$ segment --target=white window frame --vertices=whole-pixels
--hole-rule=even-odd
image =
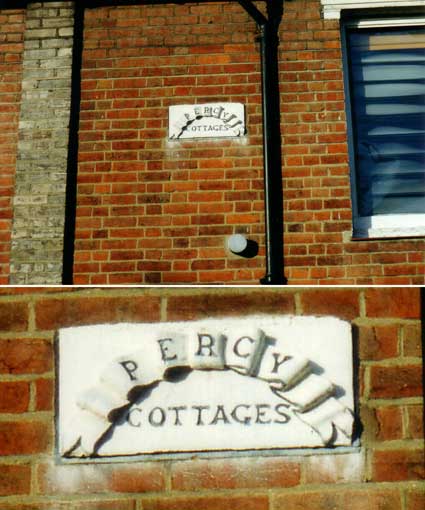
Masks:
[[[353,221],[353,238],[379,238],[402,237],[412,237],[425,236],[425,214],[396,214],[376,215],[365,217],[359,216],[358,211],[356,185],[356,163],[353,130],[353,121],[351,107],[351,93],[347,43],[347,28],[354,28],[359,29],[364,28],[425,26],[425,17],[402,17],[383,19],[371,19],[365,18],[343,22],[341,26],[342,30],[343,61],[344,73],[344,82],[346,102],[347,122],[349,156]]]
[[[398,7],[401,9],[408,7],[416,7],[420,6],[425,7],[425,0],[321,0],[323,15],[324,19],[339,19],[342,10],[381,8]]]

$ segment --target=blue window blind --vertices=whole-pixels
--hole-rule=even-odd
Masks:
[[[425,213],[425,29],[416,27],[401,28],[348,29],[348,50],[351,92],[351,103],[356,171],[357,216],[372,216],[376,215]]]

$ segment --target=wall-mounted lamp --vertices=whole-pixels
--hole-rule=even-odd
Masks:
[[[227,239],[227,245],[229,250],[236,254],[240,254],[241,253],[247,248],[248,242],[248,241],[244,235],[240,234],[234,234]]]
[[[247,239],[244,235],[240,234],[234,234],[227,238],[227,246],[230,251],[235,254],[245,258],[251,258],[255,257],[258,253],[258,246],[257,242]]]

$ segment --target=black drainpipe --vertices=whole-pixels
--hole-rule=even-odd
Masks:
[[[240,4],[257,23],[259,30],[259,36],[261,60],[263,138],[264,180],[265,229],[266,257],[266,274],[259,282],[266,285],[283,285],[287,283],[284,273],[283,244],[283,203],[280,116],[280,104],[278,58],[278,47],[279,43],[278,30],[283,12],[283,0],[267,0],[267,17],[261,13],[250,0],[238,0]]]

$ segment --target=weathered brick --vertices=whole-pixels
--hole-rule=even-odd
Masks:
[[[304,314],[331,315],[335,315],[343,319],[352,319],[358,316],[360,312],[359,295],[357,291],[349,289],[328,289],[327,291],[319,290],[308,290],[301,293],[301,300]],[[339,304],[335,308],[335,303]]]
[[[401,439],[403,436],[403,420],[401,407],[392,407],[383,407],[375,409],[376,418],[378,426],[377,438],[381,440],[390,440]]]
[[[403,329],[403,352],[404,356],[411,357],[420,357],[422,354],[422,329],[420,323],[412,325],[405,325]]]
[[[28,382],[20,381],[14,382],[0,382],[0,413],[22,413],[28,410],[30,395],[30,388]]]
[[[52,502],[41,501],[34,503],[20,503],[16,505],[12,503],[12,504],[5,503],[1,510],[136,510],[136,502],[128,499],[124,500],[120,499],[121,500],[104,501],[100,500],[92,501],[94,500],[72,501],[60,501],[56,500]]]
[[[304,483],[309,484],[316,484],[349,483],[362,482],[364,475],[364,455],[361,453],[348,453],[350,454],[312,455],[306,459],[304,470],[305,472],[304,479]]]
[[[0,455],[26,455],[31,454],[44,453],[48,451],[52,444],[52,435],[50,427],[47,423],[37,420],[22,420],[18,421],[0,421]]]
[[[28,465],[12,465],[0,464],[0,496],[21,495],[30,493],[31,483],[31,467]]]
[[[42,494],[58,495],[63,494],[76,494],[133,493],[155,492],[163,491],[165,487],[165,478],[164,467],[159,463],[149,463],[129,465],[121,464],[71,465],[63,466],[51,464],[40,464],[37,474],[39,487]]]
[[[2,83],[0,87],[0,121],[2,137],[0,135],[0,157],[1,173],[4,179],[0,179],[0,218],[4,221],[0,221],[0,285],[5,285],[9,283],[11,238],[13,212],[14,178],[16,166],[16,157],[18,141],[18,128],[22,74],[22,59],[24,48],[22,41],[25,27],[24,22],[24,9],[19,9],[14,11],[0,9],[0,25],[2,29],[2,34],[0,38],[0,71],[2,78]]]
[[[168,299],[167,308],[167,318],[170,320],[186,320],[223,315],[234,315],[258,313],[290,313],[294,311],[295,304],[293,294],[289,294],[284,292],[278,293],[269,293],[265,294],[257,291],[226,295],[209,293],[200,295],[195,294],[191,296],[172,296]]]
[[[48,379],[37,379],[35,385],[36,383],[36,400],[35,407],[37,411],[49,411],[53,410],[53,403],[55,387],[54,380]]]
[[[159,498],[142,499],[143,510],[233,510],[269,510],[268,499],[266,496],[217,496],[211,495],[211,496]]]
[[[425,507],[425,490],[420,488],[418,489],[411,489],[407,491],[406,498],[406,510],[417,510]]]
[[[422,439],[424,436],[424,410],[423,405],[415,405],[407,406],[407,414],[408,418],[407,431],[406,436],[410,439]]]
[[[273,498],[272,510],[278,510],[282,509],[289,510],[305,510],[305,508],[319,510],[367,510],[371,509],[378,510],[401,510],[402,506],[401,497],[400,493],[396,490],[387,489],[375,490],[353,490],[341,489],[338,491],[328,491],[312,492],[306,491],[296,494],[282,494]]]
[[[366,313],[368,317],[375,317],[420,319],[420,302],[419,289],[415,288],[403,287],[405,288],[392,288],[386,289],[384,293],[381,289],[369,289],[365,292],[366,302]]]
[[[5,331],[24,331],[28,328],[29,313],[28,304],[23,302],[0,302],[0,330]]]
[[[384,325],[382,326],[361,326],[359,329],[359,350],[360,358],[366,360],[379,360],[396,357],[398,356],[399,352],[398,342],[399,326],[395,325]]]
[[[24,72],[22,82],[23,93],[20,99],[19,128],[20,143],[18,147],[14,193],[14,222],[12,236],[9,275],[9,284],[62,283],[62,270],[65,192],[67,161],[68,130],[70,109],[72,59],[58,54],[58,48],[64,49],[65,43],[58,39],[64,29],[73,32],[71,27],[60,28],[54,24],[54,20],[62,27],[65,19],[58,16],[59,10],[55,8],[46,8],[40,3],[33,3],[28,8],[25,23],[25,49],[22,62]],[[33,164],[36,160],[42,165],[44,180],[41,187],[39,173]],[[73,9],[69,8],[67,24],[73,25]],[[70,50],[73,44],[72,38],[68,36],[67,45]],[[51,72],[61,69],[56,75]],[[37,40],[42,44],[33,44]],[[65,67],[67,72],[61,72]]]
[[[300,468],[297,461],[289,461],[281,459],[268,458],[264,459],[249,459],[241,460],[235,459],[176,462],[172,467],[171,478],[172,488],[178,490],[221,489],[261,488],[284,487],[294,486],[300,484]]]
[[[421,365],[405,365],[401,366],[377,366],[371,367],[370,394],[370,398],[396,398],[418,396],[422,396],[422,369]]]
[[[51,344],[48,340],[33,338],[29,339],[25,338],[18,338],[14,339],[0,339],[0,373],[11,374],[34,374],[47,372],[51,370],[53,366],[53,349]]]
[[[405,449],[403,450],[391,450],[375,451],[373,456],[372,467],[373,472],[372,477],[374,481],[382,482],[387,481],[418,480],[422,480],[425,478],[424,453],[424,449]]]
[[[92,297],[61,299],[47,299],[38,301],[36,305],[36,319],[37,327],[44,330],[53,330],[62,327],[105,322],[146,321],[155,321],[159,320],[159,299],[154,297],[136,296],[132,299],[115,297],[100,297]]]

